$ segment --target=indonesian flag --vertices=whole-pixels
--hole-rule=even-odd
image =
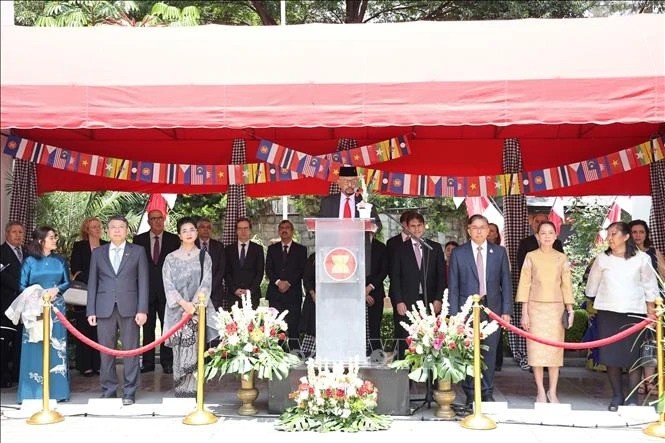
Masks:
[[[621,221],[621,207],[615,201],[612,205],[602,224],[602,230],[598,234],[596,238],[596,243],[599,244],[605,241],[607,234],[607,227],[615,222]]]
[[[560,228],[562,224],[565,217],[564,212],[564,203],[562,199],[557,197],[552,207],[548,217],[548,220],[554,224],[557,235],[561,233]]]
[[[160,192],[156,194],[151,194],[146,207],[146,213],[149,213],[150,211],[157,210],[161,212],[166,219],[168,212],[168,205],[166,200]]]

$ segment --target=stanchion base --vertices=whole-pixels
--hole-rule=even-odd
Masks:
[[[183,424],[192,425],[204,425],[216,423],[218,419],[214,414],[209,411],[204,409],[205,410],[196,410],[187,415],[183,420]]]
[[[54,410],[43,410],[34,414],[27,420],[27,424],[36,425],[51,424],[60,422],[64,421],[64,417],[58,412]]]
[[[654,422],[648,425],[643,429],[643,433],[650,436],[661,438],[665,438],[665,422],[659,421],[658,422]]]
[[[492,419],[485,415],[479,414],[473,414],[462,419],[460,423],[462,427],[467,429],[482,430],[490,430],[496,428],[496,423]]]

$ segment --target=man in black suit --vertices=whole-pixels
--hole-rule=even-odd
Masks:
[[[533,234],[523,239],[519,242],[517,254],[517,267],[511,270],[519,276],[527,253],[535,250],[539,248],[539,244],[535,234],[538,230],[541,223],[548,220],[547,214],[541,213],[536,213],[531,220],[531,227]],[[513,333],[509,333],[508,336],[511,350],[514,359],[524,371],[529,370],[526,342],[524,338]],[[513,324],[519,327],[521,322],[522,303],[515,303],[513,307],[514,311],[512,316]],[[555,250],[563,253],[563,246],[560,240],[556,239],[553,246]]]
[[[146,323],[149,303],[149,294],[148,261],[144,250],[141,246],[127,243],[128,226],[127,221],[123,216],[112,216],[108,223],[108,231],[111,242],[96,248],[92,253],[89,274],[86,312],[89,325],[96,326],[99,344],[115,350],[119,335],[124,350],[138,349],[140,327]],[[139,356],[123,358],[123,405],[134,405],[136,392],[139,384]],[[100,379],[103,398],[115,398],[117,394],[118,380],[114,356],[101,353]]]
[[[368,343],[370,352],[378,349],[382,349],[380,332],[381,328],[381,322],[383,315],[384,300],[385,296],[384,281],[388,273],[388,258],[386,252],[386,246],[381,242],[373,237],[371,244],[372,251],[371,258],[371,268],[366,271],[366,281],[365,296],[367,309],[368,335]]]
[[[261,297],[260,285],[263,279],[265,263],[263,248],[259,245],[250,241],[252,225],[250,219],[241,216],[236,223],[236,230],[238,241],[225,247],[225,279],[227,287],[227,298],[229,306],[233,306],[236,302],[240,302],[243,295],[249,290],[253,308],[257,308]]]
[[[391,282],[390,293],[394,314],[395,335],[397,339],[397,350],[399,359],[404,358],[405,343],[408,333],[399,323],[403,321],[408,323],[407,311],[412,309],[418,300],[422,300],[429,309],[429,304],[433,304],[436,315],[441,311],[443,293],[446,287],[445,263],[442,247],[440,243],[422,238],[425,232],[425,221],[423,216],[415,211],[407,215],[407,227],[415,237],[402,243],[398,248],[391,264],[390,275]],[[423,240],[433,249],[423,247],[417,239]]]
[[[224,260],[224,247],[222,243],[216,240],[211,238],[212,226],[210,219],[203,217],[198,220],[197,225],[198,237],[195,243],[198,248],[206,251],[210,255],[212,262],[212,279],[211,300],[216,311],[222,306],[224,269],[225,269]]]
[[[133,243],[144,247],[149,265],[149,308],[147,320],[143,328],[143,342],[144,346],[154,341],[156,337],[155,330],[157,317],[160,321],[160,325],[164,325],[164,317],[166,302],[162,273],[162,269],[166,255],[180,248],[180,240],[178,236],[164,230],[165,216],[160,210],[155,209],[148,212],[149,231],[138,235],[133,239]],[[173,370],[173,356],[171,347],[160,345],[160,360],[164,373],[171,374]],[[155,370],[155,349],[143,353],[142,373],[151,372]]]
[[[363,199],[358,187],[359,182],[356,167],[341,167],[337,183],[341,191],[341,194],[332,194],[322,199],[320,205],[319,217],[346,218],[359,218],[359,213],[357,206]],[[371,208],[371,216],[375,221],[377,228],[377,233],[382,229],[382,224],[375,207]]]
[[[303,298],[302,283],[304,270],[307,259],[307,248],[293,241],[294,225],[288,220],[282,220],[278,226],[278,231],[281,241],[268,247],[265,265],[265,271],[268,282],[267,297],[270,306],[280,311],[288,310],[285,320],[288,325],[289,349],[299,349],[299,325]]]
[[[1,284],[0,295],[0,326],[2,326],[2,346],[0,358],[1,387],[10,387],[13,383],[18,381],[22,328],[22,322],[15,326],[4,313],[20,292],[19,285],[21,266],[25,253],[23,246],[25,235],[25,229],[20,222],[9,222],[5,229],[5,241],[0,247],[0,264],[2,269],[0,273]]]

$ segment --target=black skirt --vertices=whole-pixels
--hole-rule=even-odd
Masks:
[[[645,335],[643,329],[619,341],[603,346],[599,348],[599,362],[607,366],[620,367],[630,369],[638,361],[640,352],[640,346]],[[599,339],[604,339],[615,335],[642,321],[646,315],[633,313],[621,313],[599,310],[596,317],[599,335]]]

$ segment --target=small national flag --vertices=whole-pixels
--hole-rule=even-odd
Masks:
[[[580,162],[578,162],[567,165],[569,172],[568,176],[570,181],[570,185],[577,185],[586,181],[582,170]]]
[[[272,149],[273,143],[267,140],[261,140],[258,148],[256,156],[258,160],[267,162],[272,163],[274,160],[274,152]]]
[[[524,192],[527,193],[538,192],[543,191],[547,189],[545,177],[545,174],[543,170],[537,170],[529,173],[526,178],[528,181],[528,187],[526,184],[524,187]]]
[[[118,165],[115,178],[117,179],[126,180],[128,179],[130,175],[130,171],[131,163],[129,160],[122,159],[118,159]]]
[[[665,146],[664,148],[665,135],[661,138],[655,138],[651,140],[654,161],[658,161],[665,158]]]
[[[447,177],[445,178],[446,182],[445,187],[443,187],[443,196],[450,197],[456,196],[458,185],[457,178],[455,177]]]
[[[600,179],[599,170],[599,166],[598,162],[594,159],[582,162],[582,168],[584,177],[586,181],[591,181]]]
[[[283,168],[291,169],[292,165],[292,163],[295,159],[297,165],[297,157],[294,150],[286,148],[279,163],[279,166]]]
[[[41,164],[47,165],[52,167],[55,163],[58,156],[57,148],[50,145],[46,145],[46,149],[39,162]]]
[[[41,163],[41,160],[43,151],[45,151],[44,146],[42,143],[36,143],[31,156],[30,161],[34,163]]]
[[[153,182],[154,165],[152,162],[139,162],[139,180],[143,182]]]
[[[649,142],[642,143],[632,148],[633,154],[634,155],[636,164],[643,166],[649,164],[653,162],[653,154],[651,150],[651,141],[647,141]]]
[[[466,180],[466,195],[472,197],[476,197],[481,195],[480,188],[480,181],[479,177],[468,177]]]
[[[284,168],[278,168],[278,176],[277,176],[279,181],[288,181],[298,179],[299,177],[297,173],[288,169]]]
[[[19,146],[20,146],[23,140],[19,137],[11,135],[9,135],[3,151],[6,155],[13,157],[20,158],[18,155]]]
[[[543,177],[545,181],[545,189],[549,190],[561,188],[561,185],[559,180],[559,176],[555,168],[548,168],[543,170]]]
[[[389,192],[393,194],[404,194],[404,173],[391,173],[389,180]]]
[[[76,152],[70,152],[70,156],[69,161],[66,168],[68,171],[77,172],[78,172],[78,167],[79,163],[80,153]]]
[[[177,182],[177,173],[178,165],[176,164],[170,163],[165,165],[166,171],[166,183],[169,184],[176,184]]]
[[[321,162],[321,159],[317,157],[305,156],[301,161],[303,164],[302,170],[302,174],[308,177],[315,177],[319,171]],[[300,166],[299,169],[300,171]]]
[[[138,181],[140,176],[140,171],[141,165],[140,167],[140,162],[136,161],[131,161],[130,172],[129,179],[132,181]]]
[[[206,170],[204,165],[197,165],[193,174],[192,177],[191,183],[195,185],[199,185],[207,183],[206,182]]]
[[[441,197],[443,194],[443,181],[442,177],[438,176],[433,176],[435,177],[430,177],[430,181],[432,184],[432,189],[430,194],[428,195],[436,197]]]
[[[228,167],[224,166],[226,167],[220,167],[216,168],[216,175],[215,173],[216,180],[216,184],[221,185],[227,185],[228,183]]]
[[[192,165],[178,164],[178,169],[177,184],[184,184],[188,185],[191,184],[191,179]]]
[[[634,153],[633,148],[626,148],[628,149],[621,150],[618,154],[624,171],[628,171],[637,167],[636,158]]]

